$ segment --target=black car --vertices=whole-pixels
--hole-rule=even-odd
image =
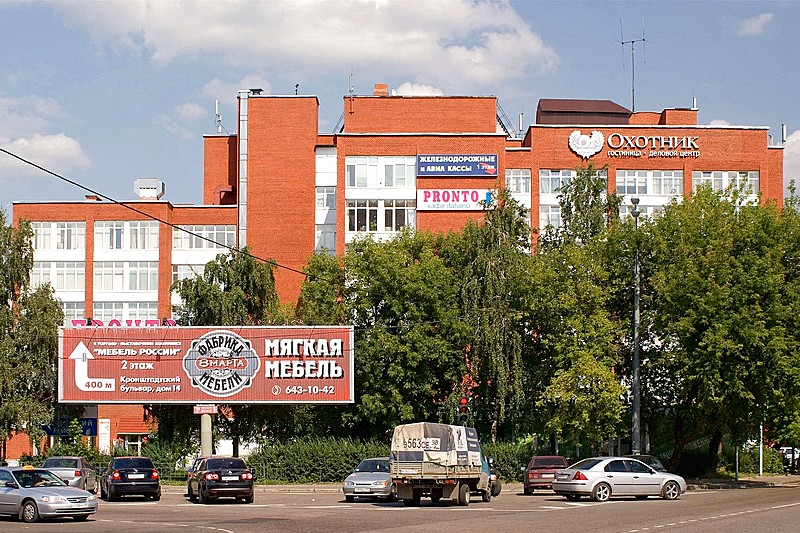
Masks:
[[[157,501],[161,499],[161,490],[159,474],[150,458],[144,457],[132,456],[128,457],[117,457],[111,460],[102,474],[100,484],[101,499],[112,500],[123,495],[141,495]]]
[[[195,467],[187,483],[188,496],[191,501],[198,501],[207,504],[210,500],[222,497],[230,497],[240,499],[247,503],[252,503],[254,499],[254,484],[252,471],[246,465],[243,459],[236,457],[208,457],[203,459]]]

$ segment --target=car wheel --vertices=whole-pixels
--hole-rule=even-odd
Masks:
[[[197,495],[194,494],[191,488],[191,486],[189,486],[188,489],[188,497],[191,502],[197,501]]]
[[[35,522],[39,520],[39,515],[38,508],[36,504],[33,500],[29,500],[24,502],[21,510],[20,516],[23,521],[27,523],[31,523]]]
[[[492,488],[492,496],[496,497],[501,493],[502,487],[502,482],[498,479]]]
[[[81,515],[77,515],[73,516],[73,518],[76,522],[80,522],[85,521],[88,519],[89,515],[88,514],[85,514]]]
[[[534,491],[535,490],[531,487],[527,487],[527,486],[523,488],[524,495],[532,495]]]
[[[355,498],[354,496],[350,495],[346,495],[345,498],[346,502],[350,503],[354,502]]]
[[[673,500],[677,499],[680,495],[680,489],[679,484],[673,481],[669,481],[663,486],[661,497],[667,500]]]
[[[207,495],[204,493],[203,488],[199,486],[198,489],[198,495],[199,503],[202,504],[207,504],[209,500]]]
[[[101,482],[100,491],[100,498],[103,500],[107,500],[108,496],[106,491]]]
[[[159,491],[151,495],[151,497],[153,500],[154,501],[160,501],[161,497],[161,492],[159,489]]]
[[[488,490],[482,491],[481,495],[483,503],[484,502],[490,502],[492,497],[491,492],[491,488],[486,489]]]
[[[466,484],[462,483],[459,488],[458,497],[458,505],[463,506],[468,506],[470,502],[470,487]]]
[[[599,483],[592,489],[592,497],[595,501],[600,502],[605,502],[610,498],[611,494],[611,488],[608,484],[604,483]]]
[[[580,501],[582,496],[579,494],[566,494],[565,496],[568,501],[572,501],[575,502]]]
[[[254,495],[251,494],[251,495],[244,498],[243,497],[243,502],[246,504],[252,504],[254,501]]]
[[[107,490],[107,501],[111,501],[115,499],[116,498],[116,494],[114,493],[113,488],[109,486]]]

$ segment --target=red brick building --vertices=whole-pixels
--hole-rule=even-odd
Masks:
[[[535,123],[518,133],[499,117],[496,97],[393,96],[385,85],[377,84],[373,95],[344,97],[342,128],[331,134],[318,132],[318,99],[313,96],[262,95],[260,89],[240,90],[237,134],[205,135],[203,206],[176,205],[160,199],[164,185],[156,180],[137,180],[140,198],[122,205],[90,198],[74,202],[15,202],[12,218],[32,220],[35,234],[34,284],[50,280],[64,305],[68,325],[88,317],[102,325],[123,326],[171,318],[173,306],[180,303],[170,291],[172,281],[197,273],[227,245],[250,246],[254,255],[277,261],[276,282],[281,301],[290,302],[297,298],[303,278],[299,273],[312,253],[325,249],[340,256],[353,238],[366,233],[385,240],[406,226],[437,232],[460,229],[468,219],[482,219],[480,202],[492,190],[504,185],[530,212],[532,227],[561,224],[556,190],[583,165],[606,168],[609,189],[627,197],[640,197],[639,209],[652,214],[674,197],[688,194],[703,182],[723,191],[731,183],[746,187],[753,197],[783,205],[783,145],[771,146],[767,127],[698,125],[698,109],[665,109],[660,112],[632,112],[610,101],[574,100],[540,100]],[[98,406],[98,446],[107,448],[118,438],[134,443],[149,432],[140,407],[102,406]]]

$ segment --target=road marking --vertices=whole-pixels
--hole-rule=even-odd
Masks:
[[[643,531],[647,531],[651,528],[656,529],[660,529],[677,526],[687,523],[692,523],[700,521],[716,520],[716,519],[739,516],[747,514],[794,507],[800,505],[800,502],[796,502],[792,503],[747,510],[731,513],[696,518],[683,521],[657,525],[629,530],[624,533],[638,533]]]

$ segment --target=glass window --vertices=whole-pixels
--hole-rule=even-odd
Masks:
[[[755,195],[759,193],[759,171],[693,171],[692,176],[692,187],[694,191],[702,185],[710,185],[713,191],[721,192],[732,186],[738,188],[746,194]]]
[[[130,262],[128,265],[128,290],[133,291],[154,291],[158,289],[158,262]]]
[[[236,240],[236,229],[234,225],[181,225],[173,228],[173,249],[180,249],[184,250],[193,249],[222,249],[234,247]]]
[[[549,226],[556,228],[560,228],[562,225],[562,221],[560,211],[560,206],[546,205],[540,205],[540,211],[539,228],[543,230]]]
[[[52,223],[48,222],[32,222],[31,226],[33,233],[33,246],[34,250],[46,250],[51,249]]]
[[[46,283],[51,282],[51,262],[34,261],[30,276],[30,282],[31,288],[35,288]]]
[[[384,231],[399,231],[407,225],[415,227],[416,200],[384,200]]]
[[[513,193],[530,193],[531,171],[530,169],[506,169],[506,187]]]
[[[106,261],[104,262],[96,262],[94,266],[94,290],[99,292],[120,291],[124,290],[124,262],[118,262]]]
[[[85,262],[55,262],[55,280],[54,287],[57,290],[72,291],[83,291],[85,288]]]
[[[57,249],[72,250],[80,250],[85,249],[85,222],[56,222],[57,242]]]
[[[73,318],[75,320],[83,319],[85,315],[85,306],[84,302],[62,302],[62,309],[64,313],[64,324],[67,326],[71,326]]]
[[[123,248],[124,225],[124,221],[95,221],[95,245],[97,248],[110,250]]]
[[[316,207],[319,209],[336,209],[335,197],[336,187],[316,187]]]
[[[616,193],[622,195],[644,195],[648,194],[647,179],[647,171],[641,170],[617,170],[616,179]]]
[[[336,226],[331,224],[332,225],[316,225],[315,230],[315,251],[318,252],[327,251],[335,255],[336,247]]]
[[[205,265],[172,265],[172,281],[173,283],[180,280],[192,278],[196,276],[203,276]]]
[[[130,249],[158,249],[158,235],[159,223],[156,221],[129,221],[129,230],[130,240],[129,238]]]
[[[378,200],[347,200],[348,231],[355,232],[377,232],[378,208]]]
[[[540,179],[540,193],[549,194],[553,194],[558,193],[562,186],[566,185],[569,181],[575,175],[575,171],[566,169],[562,170],[556,170],[542,169],[539,171]]]

